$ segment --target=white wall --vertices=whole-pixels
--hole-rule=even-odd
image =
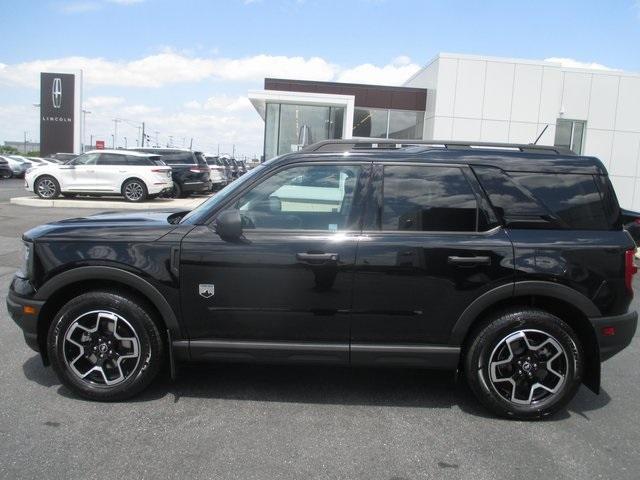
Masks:
[[[538,144],[553,145],[555,136],[555,125],[558,118],[586,120],[587,124],[583,154],[599,157],[607,167],[621,204],[625,207],[640,210],[640,76],[622,72],[566,68],[557,63],[453,54],[440,54],[424,69],[412,77],[405,85],[429,89],[424,138],[522,143],[532,143],[545,127],[549,125]]]

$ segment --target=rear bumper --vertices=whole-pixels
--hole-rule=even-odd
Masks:
[[[600,351],[600,360],[604,361],[610,358],[628,346],[631,342],[636,332],[638,319],[638,313],[634,311],[622,315],[607,317],[590,318],[591,324],[593,325]]]
[[[183,192],[206,192],[209,188],[209,181],[207,180],[205,181],[186,181],[181,184]]]
[[[38,316],[45,301],[38,301],[18,296],[13,290],[10,290],[7,296],[6,303],[9,314],[16,324],[22,329],[25,341],[30,348],[39,353],[37,329],[38,323]],[[34,313],[25,313],[25,307],[32,307]]]

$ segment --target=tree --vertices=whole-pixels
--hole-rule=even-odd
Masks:
[[[19,151],[15,148],[10,146],[2,145],[4,146],[0,146],[0,153],[5,154],[14,155],[19,154]]]

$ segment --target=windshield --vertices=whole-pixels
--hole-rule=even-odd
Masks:
[[[252,170],[226,186],[201,204],[185,216],[180,223],[185,223],[196,224],[205,219],[208,213],[232,193],[254,178],[256,174],[263,171],[267,163],[263,163]]]

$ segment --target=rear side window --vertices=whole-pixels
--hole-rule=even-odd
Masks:
[[[100,154],[99,158],[97,161],[97,165],[127,165],[126,159],[126,155],[110,154]]]
[[[392,166],[386,165],[384,169],[382,223],[382,230],[411,231],[476,231],[478,209],[475,195],[461,169],[456,167],[420,166]]]
[[[485,167],[472,167],[496,211],[504,220],[507,225],[522,228],[553,228],[603,230],[611,228],[611,223],[605,215],[601,193],[592,175],[543,173],[504,172],[497,168]]]
[[[127,161],[128,165],[133,166],[148,166],[152,165],[152,163],[149,158],[145,157],[131,156],[127,156]]]
[[[591,229],[600,230],[609,228],[603,207],[601,195],[592,175],[562,174],[541,174],[523,173],[513,175],[514,180],[527,189],[543,204],[565,223],[568,228],[575,229]]]
[[[193,155],[189,152],[178,152],[176,153],[172,153],[162,154],[162,160],[168,165],[191,165],[196,163]]]

